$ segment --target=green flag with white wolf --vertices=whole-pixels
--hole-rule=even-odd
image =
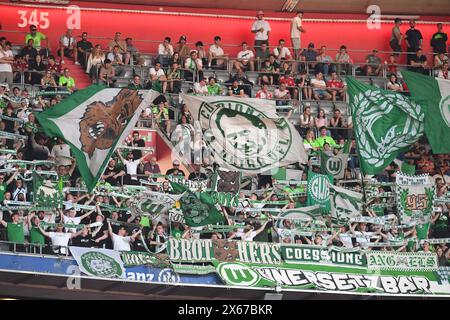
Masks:
[[[238,171],[246,174],[253,175],[295,163],[307,163],[307,158],[302,139],[298,132],[286,117],[281,117],[277,114],[274,102],[262,99],[227,97],[207,97],[193,96],[182,94],[182,98],[188,107],[193,117],[201,128],[203,133],[203,140],[215,157],[215,161],[221,166],[233,171]]]
[[[126,88],[121,89],[104,87],[99,85],[93,85],[85,89],[76,92],[53,107],[37,114],[36,117],[47,135],[62,138],[70,147],[72,152],[76,159],[78,168],[90,192],[94,188],[117,145],[123,142],[135,125],[145,107],[150,105],[160,94],[152,90],[133,90]]]
[[[330,186],[331,192],[331,213],[332,221],[336,223],[347,223],[350,218],[361,215],[363,207],[363,194],[347,189],[332,185]]]
[[[37,207],[41,207],[58,208],[62,207],[63,202],[64,198],[62,190],[60,187],[59,181],[55,179],[57,177],[50,175],[40,174],[36,172],[33,172],[33,186],[34,202]]]
[[[352,77],[347,77],[348,90],[356,140],[361,162],[361,167],[364,174],[376,174],[385,169],[400,153],[405,151],[421,137],[424,131],[424,113],[420,105],[412,101],[407,97],[399,93],[379,89],[356,80]]]

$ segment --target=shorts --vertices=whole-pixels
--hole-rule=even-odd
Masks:
[[[67,57],[72,57],[73,53],[73,49],[69,48],[64,48],[64,56]]]
[[[323,97],[327,95],[327,91],[323,89],[313,89],[313,93],[319,96],[319,97]]]
[[[291,38],[293,48],[296,50],[299,50],[301,47],[301,39],[299,38]]]

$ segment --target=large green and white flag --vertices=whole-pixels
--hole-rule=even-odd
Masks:
[[[432,184],[428,175],[424,175],[410,176],[400,172],[396,172],[396,179],[397,209],[400,216],[401,223],[406,224],[414,223],[422,225],[428,223],[431,217],[435,195],[435,189],[433,184]]]
[[[79,170],[90,192],[94,188],[117,144],[122,142],[133,128],[145,107],[150,105],[154,99],[158,97],[160,93],[153,91],[138,91],[125,88],[121,89],[109,88],[97,85],[93,85],[77,92],[65,99],[54,107],[36,115],[46,134],[63,139],[70,147],[72,152],[76,159]]]
[[[125,275],[125,271],[122,259],[119,251],[104,249],[75,247],[71,245],[70,251],[77,263],[81,272],[94,277],[115,278],[123,278]]]
[[[184,95],[182,97],[193,117],[202,128],[204,140],[214,154],[216,162],[230,170],[239,171],[248,174],[255,174],[298,162],[307,164],[307,157],[301,137],[293,125],[286,118],[278,116],[275,109],[266,100],[260,99],[225,97],[206,97]]]
[[[350,99],[350,103],[356,139],[361,162],[361,167],[364,174],[376,174],[383,170],[396,158],[398,154],[407,150],[409,146],[416,142],[423,133],[424,127],[424,114],[420,105],[410,100],[404,95],[390,91],[382,90],[360,82],[351,77],[347,77],[348,90]]]
[[[322,151],[321,151],[320,155],[321,163],[321,170],[323,174],[327,174],[331,175],[336,179],[344,179],[344,174],[348,164],[348,159],[349,155],[347,154],[341,153],[337,155],[330,155]]]
[[[422,106],[425,112],[425,133],[431,145],[433,153],[437,154],[444,153],[450,153],[450,128],[450,80],[435,78],[408,71],[401,71],[406,82],[411,95],[412,99]]]
[[[330,185],[331,193],[331,215],[333,222],[338,223],[347,223],[349,219],[356,216],[360,216],[362,214],[363,204],[363,194],[347,189],[338,186]]]
[[[330,213],[330,187],[333,183],[333,176],[314,173],[313,171],[308,171],[307,194],[307,205],[312,206],[318,204],[322,209],[322,213]]]
[[[34,202],[37,207],[43,207],[58,208],[62,207],[64,198],[63,193],[60,187],[58,180],[55,180],[55,176],[43,174],[37,172],[33,172],[33,186]]]

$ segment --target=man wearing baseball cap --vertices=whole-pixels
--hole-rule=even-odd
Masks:
[[[254,42],[255,48],[257,53],[260,52],[262,43],[267,43],[265,44],[269,45],[269,34],[271,30],[271,28],[269,24],[265,19],[264,21],[264,15],[263,11],[258,11],[256,15],[257,19],[253,24],[251,30],[251,32],[255,34],[255,44]]]

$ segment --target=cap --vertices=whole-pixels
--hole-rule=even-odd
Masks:
[[[180,165],[180,164],[179,160],[174,160],[173,163],[173,165]]]
[[[264,15],[264,12],[261,10],[259,10],[256,15],[256,16],[263,15]]]

